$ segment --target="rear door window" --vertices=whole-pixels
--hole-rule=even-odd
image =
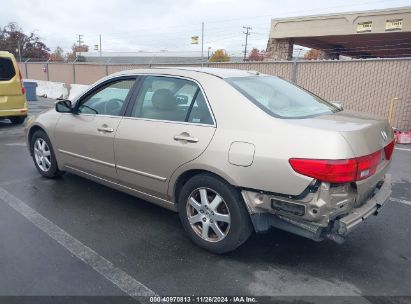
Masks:
[[[0,81],[7,81],[13,78],[16,74],[12,60],[9,58],[4,58],[0,57]]]
[[[214,122],[202,92],[199,86],[195,82],[185,79],[161,76],[147,76],[142,85],[141,90],[134,107],[131,112],[132,117],[166,121],[185,122],[212,125]]]

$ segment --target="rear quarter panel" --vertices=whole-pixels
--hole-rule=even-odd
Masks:
[[[292,157],[310,158],[339,159],[350,158],[354,156],[353,152],[344,137],[337,132],[296,125],[292,119],[278,119],[272,117],[261,110],[223,80],[216,77],[201,75],[197,79],[204,88],[216,119],[217,129],[212,141],[203,154],[193,161],[178,168],[171,178],[169,188],[169,196],[173,195],[174,184],[180,174],[188,170],[197,169],[202,169],[214,172],[235,186],[293,195],[300,195],[313,179],[294,172],[288,161]],[[251,165],[246,167],[230,164],[228,152],[231,144],[236,141],[251,143],[255,146],[255,152],[254,159]]]

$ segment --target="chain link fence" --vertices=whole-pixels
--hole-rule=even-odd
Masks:
[[[345,109],[369,113],[384,117],[388,115],[390,102],[396,97],[392,125],[401,129],[411,129],[411,58],[396,58],[394,59],[339,60],[286,61],[234,63],[230,62],[218,63],[190,64],[159,64],[118,64],[102,63],[32,62],[28,61],[20,63],[21,70],[25,78],[38,80],[58,82],[70,84],[90,84],[101,78],[113,73],[125,70],[144,68],[153,68],[159,66],[202,66],[207,67],[252,70],[271,75],[279,76],[291,81],[327,100],[343,102]]]

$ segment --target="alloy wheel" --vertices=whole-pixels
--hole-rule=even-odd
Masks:
[[[34,154],[36,163],[41,170],[45,172],[46,172],[50,169],[51,165],[51,152],[49,147],[45,140],[42,138],[37,138],[34,144]]]
[[[192,192],[187,201],[186,209],[189,223],[196,234],[204,240],[211,242],[218,242],[224,239],[227,235],[230,229],[231,219],[230,213],[227,205],[221,196],[214,190],[207,188],[197,188]]]

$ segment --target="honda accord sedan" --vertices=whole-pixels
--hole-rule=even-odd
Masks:
[[[27,143],[35,165],[40,174],[48,178],[55,178],[68,171],[177,212],[188,236],[196,244],[212,252],[221,253],[233,250],[245,242],[253,232],[263,232],[275,227],[317,241],[328,239],[341,243],[354,228],[371,215],[376,215],[391,194],[391,176],[386,174],[394,148],[393,133],[387,121],[359,113],[349,112],[283,79],[250,71],[204,68],[156,68],[119,72],[97,82],[75,100],[58,100],[55,108],[30,119],[26,126]]]

